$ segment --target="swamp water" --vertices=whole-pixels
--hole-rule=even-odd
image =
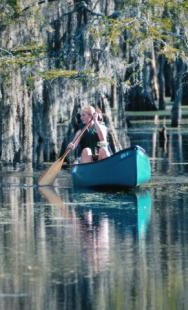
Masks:
[[[132,144],[137,144],[145,148],[151,160],[152,170],[152,178],[150,183],[138,189],[127,192],[123,191],[96,192],[92,191],[74,191],[70,185],[68,172],[64,169],[58,177],[53,188],[44,187],[39,190],[35,185],[40,172],[34,172],[28,168],[24,171],[17,170],[1,171],[0,202],[0,310],[18,310],[97,309],[101,310],[148,309],[188,309],[188,150],[188,133],[186,125],[179,129],[169,129],[167,145],[161,144],[159,140],[159,134],[157,126],[141,122],[129,129],[129,134]]]

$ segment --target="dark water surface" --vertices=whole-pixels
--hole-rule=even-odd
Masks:
[[[146,149],[151,159],[152,169],[152,178],[150,183],[137,190],[131,191],[74,191],[71,186],[68,171],[63,171],[56,180],[54,188],[37,188],[36,183],[39,172],[34,172],[29,168],[24,171],[2,169],[1,173],[0,196],[0,310],[25,309],[37,310],[82,309],[116,310],[131,309],[188,309],[188,135],[186,126],[180,130],[169,129],[167,145],[162,145],[157,130],[144,124],[137,128],[131,127],[129,133],[132,144],[138,144]]]

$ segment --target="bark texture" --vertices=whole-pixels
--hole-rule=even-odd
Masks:
[[[111,46],[105,36],[98,35],[102,19],[115,21],[119,18],[124,2],[116,0],[83,1],[73,0],[26,1],[20,0],[12,7],[6,3],[4,7],[10,14],[0,22],[0,123],[0,160],[5,163],[15,163],[19,161],[38,163],[56,159],[62,153],[77,127],[77,113],[82,105],[87,104],[98,105],[104,112],[111,110],[107,115],[114,123],[115,128],[125,129],[125,137],[119,137],[123,147],[129,146],[129,140],[126,134],[126,109],[141,109],[154,110],[158,108],[156,102],[159,96],[157,81],[157,68],[154,49],[152,42],[149,54],[140,55],[138,60],[134,54],[126,33],[119,37],[117,42],[118,50],[112,51]],[[164,91],[164,82],[161,82],[161,90]],[[126,83],[127,79],[132,83],[131,87]],[[164,98],[160,95],[161,103]]]

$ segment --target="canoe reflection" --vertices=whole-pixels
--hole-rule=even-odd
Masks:
[[[127,309],[133,309],[132,300],[130,296],[130,290],[134,287],[135,293],[140,285],[135,276],[135,266],[142,264],[140,270],[145,270],[144,260],[140,260],[140,254],[144,252],[140,250],[140,245],[145,244],[141,241],[147,236],[149,226],[151,211],[151,196],[149,191],[143,191],[127,193],[123,192],[69,192],[69,196],[66,196],[67,192],[62,189],[56,188],[59,192],[59,195],[50,188],[41,188],[41,193],[47,201],[48,209],[45,205],[41,205],[51,215],[46,217],[43,239],[46,233],[45,250],[40,253],[40,259],[49,263],[44,264],[42,274],[49,273],[48,283],[51,283],[51,290],[56,299],[56,304],[60,305],[64,304],[66,309],[119,309],[118,304],[118,298],[122,299],[122,305],[128,304]]]
[[[93,226],[97,226],[101,219],[107,218],[109,222],[114,224],[116,230],[123,237],[124,234],[128,232],[132,232],[134,236],[140,238],[138,239],[144,238],[150,221],[152,206],[151,194],[149,190],[141,190],[125,193],[115,193],[111,192],[103,193],[98,193],[90,191],[84,192],[77,192],[72,195],[74,202],[79,202],[77,206],[77,212],[80,216],[84,215],[85,218],[87,213],[90,214],[89,218],[92,219]]]
[[[114,226],[116,231],[122,236],[128,232],[132,232],[134,236],[140,239],[144,238],[150,221],[152,206],[151,194],[149,190],[141,190],[129,192],[98,192],[90,190],[76,191],[70,192],[68,201],[63,201],[60,196],[50,187],[40,187],[40,192],[50,204],[58,205],[61,209],[64,217],[68,217],[70,219],[71,215],[75,220],[75,216],[79,220],[81,225],[86,227],[90,230],[97,230],[101,225],[107,227],[108,222]]]

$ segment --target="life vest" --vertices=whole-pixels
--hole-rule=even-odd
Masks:
[[[97,147],[98,149],[97,143],[100,141],[97,133],[95,127],[91,127],[86,130],[81,138],[78,148],[78,155],[80,155],[83,149],[87,147],[89,147],[91,149],[92,153],[93,154],[97,153],[96,152]]]

